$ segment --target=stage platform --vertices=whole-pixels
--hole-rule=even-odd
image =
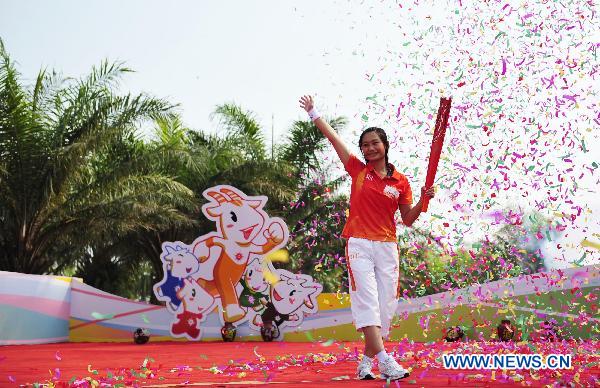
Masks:
[[[141,386],[152,387],[197,386],[232,386],[273,385],[285,387],[328,387],[332,386],[381,387],[387,385],[385,380],[360,381],[355,378],[356,357],[363,352],[361,342],[270,342],[155,342],[142,345],[131,343],[65,343],[34,345],[13,345],[0,347],[0,387],[40,384],[48,386]],[[403,386],[434,387],[537,386],[554,385],[597,386],[600,382],[598,340],[533,343],[529,342],[513,343],[472,341],[455,343],[435,342],[428,343],[405,341],[387,342],[386,347],[402,365],[412,370],[410,377],[390,384],[391,387]],[[573,354],[573,368],[569,370],[445,370],[440,362],[442,353],[462,353]]]

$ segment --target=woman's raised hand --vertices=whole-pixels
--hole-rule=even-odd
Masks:
[[[305,95],[301,97],[299,101],[301,108],[302,108],[307,112],[309,112],[314,106],[314,102],[313,97],[308,95]]]
[[[430,199],[435,198],[436,186],[432,186],[428,188],[427,189],[424,185],[421,189],[421,196],[422,198],[426,196],[427,197]]]
[[[345,144],[333,128],[322,118],[320,116],[316,110],[313,97],[309,95],[303,95],[299,101],[300,107],[309,113],[309,116],[312,122],[326,138],[330,141],[339,157],[341,162],[346,165],[350,157],[350,152]]]

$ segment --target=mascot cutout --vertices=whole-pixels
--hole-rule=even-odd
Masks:
[[[314,283],[311,276],[293,274],[288,271],[274,268],[265,256],[282,248],[287,244],[289,233],[287,226],[282,219],[269,216],[263,209],[267,201],[266,196],[247,196],[241,191],[231,186],[219,185],[206,190],[202,193],[208,201],[202,208],[203,215],[215,222],[216,231],[198,237],[190,245],[180,242],[163,242],[162,247],[163,279],[154,286],[154,293],[159,300],[165,302],[167,308],[174,316],[171,326],[171,336],[197,340],[201,339],[202,323],[215,308],[222,324],[221,334],[225,341],[234,341],[237,327],[247,321],[251,329],[258,330],[266,341],[283,338],[281,328],[300,325],[305,315],[317,312],[316,296],[322,291],[322,285]]]
[[[280,340],[283,339],[283,333],[281,329],[288,327],[296,327],[302,324],[305,315],[313,314],[317,312],[318,306],[316,298],[322,291],[322,285],[314,282],[311,276],[302,274],[295,274],[283,269],[276,269],[275,274],[277,280],[269,286],[269,297],[263,309],[258,312],[250,322],[250,327],[259,330],[264,341]]]

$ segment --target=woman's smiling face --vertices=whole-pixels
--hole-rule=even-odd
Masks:
[[[360,145],[360,148],[365,158],[369,162],[374,162],[379,160],[385,158],[385,146],[376,132],[372,131],[364,134],[362,141]]]

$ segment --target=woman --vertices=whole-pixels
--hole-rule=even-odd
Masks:
[[[379,370],[383,379],[396,380],[409,376],[409,372],[399,365],[385,350],[383,340],[388,337],[391,323],[398,301],[399,258],[394,213],[399,209],[403,223],[407,226],[411,226],[421,213],[423,197],[434,198],[435,187],[421,189],[421,199],[412,207],[412,192],[407,178],[396,170],[388,161],[389,144],[384,129],[372,127],[364,130],[359,139],[359,147],[366,162],[365,164],[354,155],[350,153],[345,143],[316,110],[312,96],[302,96],[299,105],[308,112],[310,118],[333,146],[338,156],[352,179],[349,216],[341,236],[347,239],[346,254],[348,266],[352,316],[356,328],[364,334],[365,344],[364,355],[357,368],[358,379],[374,379],[372,369],[374,358],[378,359]]]

